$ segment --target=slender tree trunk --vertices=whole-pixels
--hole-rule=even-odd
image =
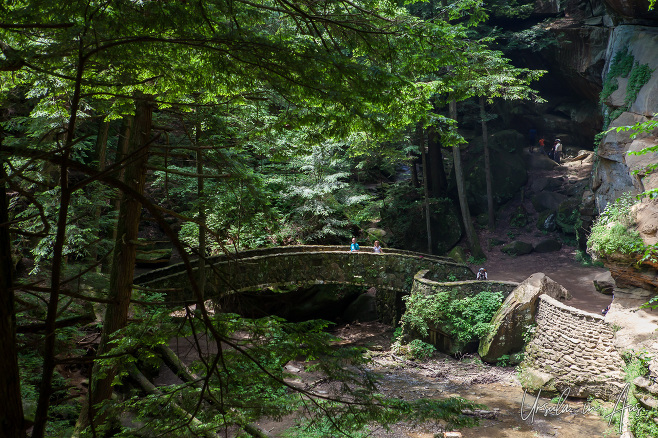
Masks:
[[[424,201],[426,222],[427,238],[427,250],[428,254],[432,254],[432,244],[431,221],[429,201],[429,184],[427,170],[428,169],[427,162],[427,156],[424,138],[424,133],[422,127],[418,126],[417,132],[419,140],[419,148],[421,153],[423,174]]]
[[[0,160],[0,191],[0,328],[0,405],[2,409],[0,416],[0,436],[10,438],[25,438],[24,418],[21,400],[20,383],[16,344],[16,322],[14,308],[13,275],[13,266],[10,241],[8,205],[5,184],[6,176],[3,163]],[[0,151],[2,138],[0,132]]]
[[[480,111],[482,131],[485,167],[485,174],[487,195],[488,213],[488,225],[490,230],[495,230],[495,215],[493,198],[491,173],[490,158],[490,153],[488,145],[488,133],[486,119],[485,104],[485,100],[484,96],[480,96]]]
[[[129,143],[133,124],[133,116],[126,116],[123,121],[122,130],[123,135],[119,138],[115,160],[117,163],[123,160],[127,156]],[[116,211],[120,210],[121,201],[121,197],[119,194],[114,201]],[[122,181],[125,171],[124,169],[123,169],[118,172],[117,177]],[[112,241],[116,241],[117,235],[117,229],[116,225],[113,231]]]
[[[74,143],[77,112],[80,102],[82,79],[85,67],[85,59],[83,55],[83,38],[82,35],[79,39],[79,54],[73,96],[71,100],[70,112],[60,168],[60,186],[61,194],[55,238],[53,249],[50,292],[45,323],[45,337],[43,349],[43,366],[34,424],[31,438],[43,438],[48,417],[52,385],[52,380],[55,367],[55,329],[59,303],[60,283],[64,258],[64,249],[66,234],[68,212],[72,193],[69,187],[68,170],[69,159]]]
[[[199,202],[199,219],[200,223],[198,231],[199,237],[199,262],[198,266],[199,282],[199,288],[202,298],[205,294],[206,270],[205,260],[206,258],[206,235],[205,231],[206,221],[205,198],[204,196],[203,155],[200,146],[201,126],[199,122],[196,127],[196,138],[195,140],[197,148],[196,156],[198,180],[198,192],[197,194]]]
[[[97,137],[96,148],[98,155],[98,170],[102,172],[105,168],[107,145],[109,130],[109,122],[101,122],[99,126],[99,132]],[[100,221],[102,212],[102,208],[99,204],[94,211],[94,229],[100,230]],[[93,262],[96,262],[98,255],[98,250],[97,252],[98,245],[93,245],[90,250],[90,256]]]
[[[461,148],[456,144],[453,148],[453,154],[459,202],[465,229],[471,252],[475,258],[485,258],[484,254],[480,246],[479,240],[472,223],[466,195],[461,159]],[[449,107],[450,117],[457,121],[456,100],[451,100]]]
[[[124,193],[121,198],[117,228],[117,237],[114,248],[108,298],[112,301],[107,307],[103,323],[103,331],[97,355],[102,356],[109,352],[114,333],[126,326],[132,291],[132,282],[134,275],[138,230],[142,207],[139,201]],[[124,183],[139,193],[144,190],[148,149],[151,135],[152,103],[147,97],[139,93],[136,97],[136,107],[133,128],[128,143],[128,154],[133,155],[131,161],[125,168]],[[84,406],[76,429],[81,430],[92,423],[96,424],[103,421],[103,418],[94,418],[94,407],[99,403],[110,398],[112,393],[112,383],[118,370],[114,368],[107,369],[102,377],[97,377],[99,373],[99,366],[95,364],[92,374],[90,393],[88,402]]]
[[[431,185],[431,195],[436,198],[444,196],[447,185],[447,180],[443,163],[443,159],[440,142],[438,140],[438,136],[433,126],[428,129],[428,151],[430,167]]]
[[[420,186],[418,175],[417,165],[415,156],[413,157],[410,162],[411,174],[411,183],[414,188],[419,188]]]

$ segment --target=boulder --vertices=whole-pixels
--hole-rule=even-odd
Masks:
[[[546,231],[551,232],[556,230],[556,214],[548,209],[540,214],[536,224],[538,229],[542,231]]]
[[[531,170],[552,170],[559,165],[547,156],[543,154],[529,154],[523,156],[527,167]]]
[[[512,199],[518,195],[527,182],[527,175],[526,166],[520,153],[509,152],[516,146],[499,143],[495,148],[492,144],[491,165],[493,195],[495,200],[499,205]],[[466,162],[464,167],[465,177],[465,184],[469,206],[473,215],[487,212],[486,182],[484,168],[484,160],[482,154],[478,154],[476,158]],[[508,136],[514,139],[515,136]]]
[[[514,241],[506,245],[501,248],[501,251],[507,254],[516,256],[528,254],[532,252],[533,248],[532,244],[521,241]]]
[[[483,361],[494,363],[503,355],[519,352],[524,348],[525,342],[524,335],[533,322],[537,311],[540,295],[546,294],[555,299],[570,299],[571,295],[566,289],[542,273],[535,273],[518,286],[506,299],[491,321],[491,328],[488,335],[481,340],[478,352]]]
[[[532,204],[536,211],[541,212],[548,210],[553,211],[557,211],[559,207],[563,202],[567,200],[566,196],[558,193],[547,191],[543,191],[538,193],[531,198]]]
[[[521,204],[515,208],[510,217],[509,222],[510,227],[524,228],[528,223],[528,214],[525,208]]]
[[[563,233],[568,234],[575,234],[577,225],[580,218],[580,213],[578,209],[579,200],[572,199],[568,199],[559,205],[557,212],[556,223]]]
[[[562,243],[555,239],[547,239],[540,242],[534,246],[534,251],[539,253],[543,253],[559,251],[562,247]]]
[[[376,321],[378,318],[376,307],[376,299],[375,295],[368,293],[360,295],[349,305],[343,314],[343,319],[350,322],[355,321],[363,322]]]
[[[546,177],[539,177],[534,179],[530,185],[530,191],[537,193],[542,191],[547,187],[548,183],[548,178]]]
[[[459,263],[466,263],[468,259],[464,250],[461,246],[455,246],[447,255],[454,260]]]
[[[615,282],[610,272],[606,270],[606,272],[599,274],[594,278],[593,283],[596,290],[601,293],[605,295],[613,295],[614,289],[616,286]]]
[[[368,234],[371,241],[379,240],[381,242],[385,242],[385,238],[387,234],[387,233],[384,229],[378,228],[373,227],[366,230]]]

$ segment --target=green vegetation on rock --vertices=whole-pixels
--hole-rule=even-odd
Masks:
[[[485,290],[473,296],[462,296],[453,290],[448,291],[442,291],[432,295],[427,295],[420,293],[414,293],[404,298],[406,302],[406,311],[401,320],[402,328],[418,332],[422,336],[427,337],[431,327],[438,327],[462,345],[465,345],[482,337],[488,333],[491,319],[500,306],[503,300],[503,293]]]
[[[645,246],[641,239],[638,231],[633,228],[635,222],[632,211],[632,207],[637,201],[631,195],[627,194],[617,199],[614,203],[609,204],[593,225],[587,242],[588,248],[590,253],[597,257],[605,257],[613,254],[630,255],[636,254],[642,252]]]

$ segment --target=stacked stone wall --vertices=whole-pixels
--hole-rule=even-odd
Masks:
[[[624,386],[624,363],[620,354],[613,345],[614,332],[611,326],[601,316],[570,307],[546,295],[541,295],[536,319],[537,325],[534,336],[526,348],[525,356],[522,366],[521,380],[525,387],[532,390],[542,389],[561,393],[567,389],[570,396],[579,397],[595,396],[599,398],[611,400],[618,396]]]
[[[439,278],[451,278],[464,279],[473,278],[474,274],[468,266],[454,262],[454,260],[406,251],[388,250],[382,254],[376,254],[368,251],[350,252],[343,247],[311,247],[297,246],[258,250],[212,258],[208,262],[204,297],[213,298],[228,293],[257,289],[322,284],[343,284],[377,288],[377,306],[382,322],[394,323],[400,315],[400,294],[407,293],[411,290],[414,276],[419,270],[429,270]],[[180,265],[157,270],[135,279],[135,283],[143,287],[167,290],[168,302],[177,303],[195,300],[187,271]]]
[[[428,295],[438,293],[442,291],[454,291],[459,297],[474,296],[484,290],[499,291],[506,297],[520,284],[516,282],[502,281],[486,281],[463,279],[459,281],[437,281],[430,279],[439,276],[434,270],[422,270],[415,275],[412,287],[412,293],[420,293]]]

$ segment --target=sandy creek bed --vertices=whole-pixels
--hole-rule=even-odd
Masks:
[[[392,328],[376,322],[362,323],[357,322],[336,328],[334,334],[342,339],[341,344],[365,346],[369,349],[372,360],[368,368],[379,376],[379,390],[386,396],[410,400],[421,398],[442,398],[457,396],[485,405],[487,410],[496,414],[494,419],[481,419],[478,427],[461,429],[462,437],[490,437],[529,438],[558,437],[567,438],[615,436],[616,430],[608,426],[607,422],[595,413],[582,414],[583,401],[569,398],[567,402],[577,413],[544,416],[543,411],[536,412],[533,422],[521,419],[521,407],[524,393],[516,377],[516,370],[512,367],[500,367],[484,364],[475,356],[465,356],[458,360],[444,354],[437,354],[429,360],[420,362],[407,360],[390,352]],[[371,436],[375,438],[392,437],[432,438],[436,435],[442,438],[444,429],[440,423],[431,422],[418,425],[397,424],[389,431],[375,427]],[[286,368],[295,377],[289,381],[296,385],[312,384],[312,389],[320,394],[330,393],[335,382],[323,382],[319,374],[306,372],[304,362],[289,362]],[[278,421],[264,419],[256,424],[275,438],[295,424],[295,417],[290,416]],[[167,368],[163,368],[155,384],[174,384],[178,380]],[[534,396],[528,394],[524,405],[527,416],[535,400]],[[537,405],[558,406],[547,398],[542,397]],[[180,339],[176,343],[180,354],[185,349],[184,341]],[[183,354],[183,360],[189,360],[193,354]]]

